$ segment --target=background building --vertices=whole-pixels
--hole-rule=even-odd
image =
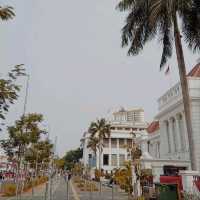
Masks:
[[[111,127],[111,133],[110,138],[104,138],[103,144],[104,144],[101,160],[102,165],[102,169],[109,172],[115,168],[119,168],[119,167],[123,166],[125,161],[130,159],[130,155],[127,151],[127,147],[131,147],[132,145],[134,135],[137,135],[145,132],[148,125],[144,120],[144,109],[138,109],[126,110],[122,108],[117,112],[113,113],[112,120],[110,121]],[[98,167],[99,156],[98,151],[96,155],[87,147],[88,140],[90,135],[89,133],[85,132],[82,139],[83,151],[83,162],[85,166],[94,167]]]

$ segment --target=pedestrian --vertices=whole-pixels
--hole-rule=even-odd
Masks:
[[[68,173],[68,179],[70,182],[71,177],[71,173]]]
[[[68,176],[67,172],[64,172],[64,179],[66,183],[68,180]]]

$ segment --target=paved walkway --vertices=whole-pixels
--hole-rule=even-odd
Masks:
[[[102,192],[100,193],[99,191],[95,192],[82,191],[78,190],[71,180],[67,185],[67,181],[66,183],[63,178],[58,179],[60,180],[55,180],[53,181],[52,192],[52,196],[51,200],[129,200],[128,194],[124,192],[116,187],[115,186],[113,190],[112,188],[106,186],[102,186]],[[45,196],[46,184],[44,184],[34,189],[34,196],[32,196],[32,191],[27,192],[17,199],[16,197],[9,198],[5,198],[1,197],[0,199],[3,200],[45,200]],[[69,191],[68,197],[67,195],[67,191]],[[96,187],[99,187],[98,183]],[[46,200],[50,200],[48,197]]]
[[[99,191],[95,192],[81,191],[77,189],[79,199],[76,200],[130,200],[130,196],[129,198],[128,194],[121,190],[116,186],[112,189],[111,187],[103,186],[102,185],[102,189],[101,194]],[[99,188],[99,186],[97,183],[97,187]]]

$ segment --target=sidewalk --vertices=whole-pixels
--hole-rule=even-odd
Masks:
[[[74,186],[79,197],[79,200],[129,200],[130,198],[127,193],[120,189],[116,186],[115,185],[113,189],[111,188],[106,186],[102,186],[102,190],[101,193],[98,191],[93,192],[87,191],[82,191],[78,188],[77,188],[75,183],[73,183]],[[100,184],[96,183],[97,184],[97,188],[99,189],[99,185]]]

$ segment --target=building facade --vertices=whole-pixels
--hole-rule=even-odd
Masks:
[[[115,169],[123,166],[125,161],[130,159],[130,155],[127,149],[132,146],[134,135],[138,135],[145,131],[148,125],[144,120],[144,109],[137,109],[129,110],[121,109],[117,112],[113,113],[112,120],[110,121],[111,127],[111,131],[110,138],[104,138],[103,143],[103,152],[101,157],[101,161],[102,169],[109,172]],[[83,161],[84,165],[93,168],[98,168],[99,164],[99,154],[97,150],[96,156],[87,146],[88,140],[91,134],[85,132],[82,139],[83,153]]]
[[[165,173],[167,167],[170,168],[176,167],[182,169],[189,170],[191,166],[190,159],[189,150],[189,146],[184,110],[181,86],[179,82],[171,88],[162,96],[158,100],[158,113],[155,118],[157,119],[148,127],[146,136],[141,137],[139,141],[145,146],[144,150],[148,152],[151,157],[150,159],[144,159],[144,165],[148,163],[148,167],[152,168],[157,176],[161,174]],[[200,170],[200,106],[200,64],[197,64],[190,72],[187,76],[189,89],[191,112],[192,121],[193,137],[194,146],[196,158],[195,162],[199,172]]]

